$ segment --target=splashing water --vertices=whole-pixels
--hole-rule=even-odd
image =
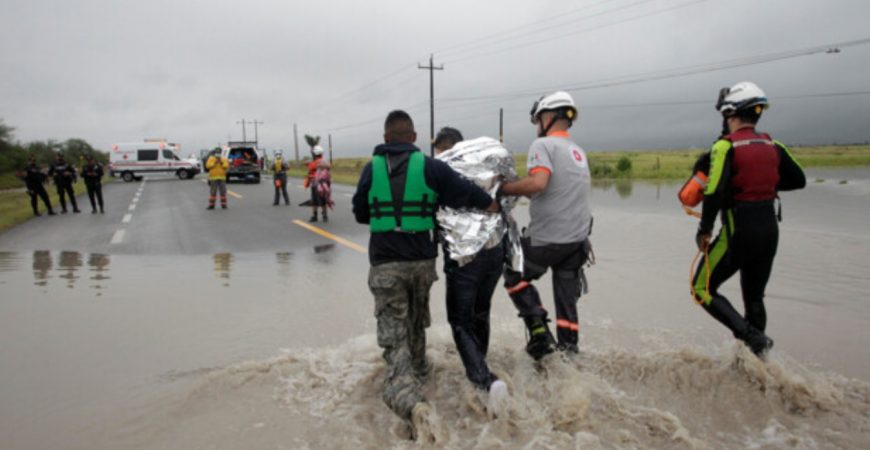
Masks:
[[[554,354],[535,365],[506,330],[494,330],[496,344],[488,356],[489,364],[508,385],[510,394],[499,412],[488,411],[486,394],[476,389],[465,379],[464,371],[447,332],[431,332],[428,354],[435,370],[423,390],[434,411],[426,429],[440,448],[584,448],[617,449],[667,448],[682,449],[729,448],[866,448],[870,438],[870,383],[811,370],[775,352],[767,363],[760,361],[741,345],[729,343],[710,354],[699,348],[668,349],[654,343],[627,349],[606,348],[586,350],[576,357]],[[184,448],[418,448],[426,445],[412,440],[409,425],[394,415],[381,401],[383,363],[373,335],[355,338],[338,347],[289,351],[269,360],[244,363],[191,376],[191,383],[167,398],[156,400],[129,421],[116,444]]]

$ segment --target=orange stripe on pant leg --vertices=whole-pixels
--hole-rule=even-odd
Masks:
[[[577,324],[564,319],[557,319],[556,324],[557,322],[557,327],[562,328],[569,329],[573,331],[578,331],[579,329],[579,325]]]
[[[525,281],[521,281],[516,285],[507,289],[507,293],[510,295],[516,293],[525,289],[531,285],[527,282]]]

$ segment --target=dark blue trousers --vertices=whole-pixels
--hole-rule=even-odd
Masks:
[[[490,249],[481,250],[472,261],[461,267],[445,253],[446,301],[448,321],[451,327],[453,338],[466,371],[467,378],[479,388],[486,390],[496,378],[490,371],[485,360],[489,343],[491,299],[502,273],[505,251],[503,244]]]

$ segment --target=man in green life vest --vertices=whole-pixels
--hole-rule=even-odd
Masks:
[[[431,428],[423,425],[432,418],[434,412],[420,390],[431,370],[425,354],[425,329],[430,324],[429,289],[437,277],[435,266],[437,247],[435,239],[435,212],[441,204],[454,208],[473,208],[498,211],[498,204],[484,191],[452,170],[446,163],[427,157],[414,145],[416,134],[411,117],[405,111],[395,110],[387,115],[384,130],[384,143],[375,147],[372,159],[363,169],[353,200],[353,212],[358,223],[369,224],[371,234],[369,244],[370,269],[368,283],[375,300],[375,314],[377,321],[377,339],[386,363],[383,400],[398,416],[409,421],[418,439],[435,440],[435,435],[422,436],[416,434],[431,432]]]

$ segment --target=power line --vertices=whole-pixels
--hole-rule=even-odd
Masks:
[[[494,44],[484,42],[498,39],[497,43],[504,43],[505,40],[511,40],[544,31],[549,31],[555,28],[563,27],[584,20],[624,9],[657,0],[642,0],[638,2],[610,10],[587,16],[576,19],[572,19],[565,23],[543,27],[535,28],[530,31],[521,31],[521,30],[545,23],[566,19],[567,17],[580,12],[587,12],[588,8],[610,3],[616,0],[605,0],[592,5],[568,11],[564,13],[546,18],[542,20],[515,27],[511,29],[495,33],[470,41],[449,47],[435,52],[443,57],[453,53],[464,53],[476,48],[483,47]],[[512,37],[506,37],[506,36],[516,35]]]
[[[463,57],[448,59],[444,62],[449,63],[463,61],[474,58],[478,58],[508,51],[540,44],[558,39],[563,39],[566,37],[598,30],[609,27],[643,19],[653,16],[663,14],[675,10],[691,6],[700,3],[706,2],[711,0],[694,0],[689,2],[665,8],[651,12],[605,24],[568,33],[561,33],[557,35],[524,43],[517,45],[480,53],[475,53]]]
[[[442,102],[460,102],[494,100],[500,100],[510,98],[532,96],[551,90],[558,89],[569,91],[587,90],[673,78],[704,73],[733,68],[767,63],[822,53],[826,53],[830,48],[842,48],[870,44],[870,38],[855,40],[766,54],[697,65],[626,75],[588,82],[567,87],[563,84],[559,86],[540,87],[533,90],[528,89],[509,93],[470,97],[443,98]]]
[[[669,101],[640,103],[608,104],[598,104],[580,105],[581,109],[607,109],[630,108],[657,107],[712,104],[715,102],[709,98],[704,100]],[[857,91],[820,93],[793,95],[771,96],[770,100],[774,101],[789,100],[801,100],[817,98],[828,98],[848,96],[861,96],[870,95],[870,90],[861,90]],[[379,117],[347,125],[319,130],[316,132],[324,132],[328,131],[333,132],[360,127],[381,121],[383,117]],[[486,117],[491,117],[493,113],[489,112],[463,116],[458,118],[452,118],[448,117],[446,121],[454,123],[464,121]],[[426,101],[417,103],[418,110]],[[409,112],[416,109],[412,107],[405,110]],[[482,104],[473,106],[484,106]]]
[[[573,10],[538,21],[529,23],[510,30],[497,33],[446,48],[434,53],[465,53],[478,46],[463,50],[455,50],[475,44],[481,41],[491,40],[501,36],[516,34],[520,30],[551,21],[563,19],[567,16],[582,12],[586,12],[588,8],[599,6],[619,0],[603,0],[591,5]],[[415,67],[415,64],[408,64],[400,67],[395,70],[374,79],[357,87],[344,92],[324,102],[306,112],[312,114],[320,111],[337,101],[367,89]],[[507,40],[512,40],[526,35],[561,27],[569,25],[575,22],[634,7],[644,3],[648,3],[656,0],[643,0],[587,16],[554,26],[532,30],[531,32],[521,33]],[[457,59],[462,60],[467,58]]]

